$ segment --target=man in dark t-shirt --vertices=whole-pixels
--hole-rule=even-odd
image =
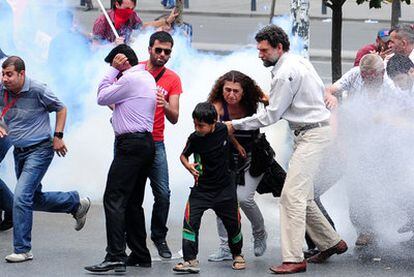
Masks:
[[[192,114],[196,131],[191,134],[180,158],[186,169],[194,176],[195,182],[186,205],[183,229],[183,246],[182,244],[184,262],[177,264],[173,269],[174,271],[195,273],[199,272],[198,263],[196,259],[198,252],[198,236],[201,219],[204,212],[209,209],[213,209],[218,217],[221,218],[227,231],[230,250],[233,256],[233,269],[237,270],[245,268],[245,262],[243,256],[241,255],[242,241],[240,218],[237,199],[236,187],[231,178],[228,166],[228,132],[226,126],[221,123],[217,123],[217,113],[215,108],[211,103],[205,102],[197,105]],[[188,159],[189,155],[194,155],[195,163],[190,163]]]

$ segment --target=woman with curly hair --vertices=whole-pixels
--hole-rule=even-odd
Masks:
[[[236,131],[230,139],[232,143],[230,146],[231,151],[230,166],[236,177],[237,191],[238,200],[241,208],[251,223],[254,242],[254,252],[255,256],[262,256],[266,249],[267,234],[265,230],[264,222],[262,214],[254,198],[255,191],[262,177],[252,177],[249,172],[251,156],[252,145],[255,139],[259,134],[259,129],[251,131]],[[267,104],[267,97],[253,79],[246,75],[238,71],[233,70],[226,73],[218,79],[209,95],[208,100],[216,107],[220,121],[227,121],[246,117],[254,114],[260,103]],[[219,218],[217,218],[218,230],[220,241],[220,247],[217,252],[209,256],[209,261],[217,262],[227,260],[232,260],[232,256],[227,241],[227,234],[223,224]]]

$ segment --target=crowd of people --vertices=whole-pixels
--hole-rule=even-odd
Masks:
[[[195,179],[185,207],[182,234],[183,261],[173,267],[174,272],[195,273],[200,271],[198,259],[200,222],[205,210],[211,209],[217,214],[217,228],[220,241],[219,250],[208,257],[211,262],[231,260],[234,271],[246,269],[239,206],[250,223],[252,230],[254,255],[260,257],[266,252],[268,235],[262,213],[254,198],[257,191],[262,191],[265,182],[269,192],[280,198],[280,218],[282,263],[269,268],[275,274],[305,273],[308,263],[325,263],[332,255],[345,253],[349,247],[335,229],[334,225],[319,197],[342,176],[342,172],[335,172],[336,178],[320,183],[321,168],[327,172],[325,155],[335,140],[333,124],[338,107],[362,95],[369,98],[388,97],[393,93],[410,97],[414,92],[414,25],[404,24],[395,28],[379,30],[375,44],[363,47],[357,54],[354,67],[333,84],[326,87],[309,60],[291,53],[288,35],[279,26],[269,25],[259,30],[255,37],[260,58],[264,66],[272,68],[271,88],[267,95],[250,76],[234,69],[217,78],[205,102],[196,104],[192,114],[195,131],[189,135],[180,157],[182,164]],[[107,239],[106,254],[102,262],[84,268],[89,272],[125,272],[127,266],[151,267],[151,257],[146,241],[145,215],[143,206],[145,187],[148,179],[154,196],[151,218],[150,236],[161,258],[172,259],[172,254],[167,242],[170,190],[167,154],[164,142],[165,119],[175,125],[179,118],[180,97],[183,92],[180,76],[166,66],[172,54],[174,43],[173,37],[163,27],[172,25],[177,15],[173,9],[170,15],[153,22],[143,23],[134,11],[136,0],[115,0],[109,13],[110,23],[102,14],[93,26],[94,42],[115,45],[105,58],[108,68],[98,87],[97,103],[112,110],[111,122],[115,137],[113,160],[109,170],[103,199]],[[63,192],[43,192],[42,179],[56,154],[64,158],[68,150],[63,139],[67,113],[65,105],[47,86],[27,76],[25,62],[18,56],[8,56],[0,50],[2,81],[0,85],[0,163],[12,146],[17,180],[14,194],[0,178],[0,209],[5,213],[0,218],[0,231],[13,228],[13,252],[4,258],[11,263],[33,260],[31,237],[34,211],[71,214],[75,220],[75,230],[79,231],[84,227],[91,202],[88,197],[81,198],[77,191]],[[281,120],[287,121],[294,140],[293,153],[286,173],[274,160],[274,153],[259,128],[275,124]],[[349,197],[350,217],[358,235],[356,246],[365,246],[375,243],[376,236],[370,216],[370,207],[363,201]],[[151,35],[148,44],[149,60],[140,62],[130,44],[132,31],[149,26],[160,28]],[[408,202],[406,209],[408,221],[398,231],[402,233],[414,231],[414,206]],[[349,186],[361,195],[367,194],[363,186]],[[53,133],[48,113],[57,114]],[[302,251],[305,238],[308,244],[308,251]],[[69,31],[72,22],[70,21],[62,27]],[[119,37],[110,28],[113,23]]]

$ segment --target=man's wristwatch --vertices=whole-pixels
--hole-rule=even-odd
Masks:
[[[54,132],[54,137],[56,137],[60,139],[64,138],[63,137],[63,132]]]

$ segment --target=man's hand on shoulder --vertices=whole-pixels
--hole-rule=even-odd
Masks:
[[[66,153],[67,153],[67,149],[65,144],[62,138],[54,137],[53,140],[53,148],[55,152],[56,152],[59,157],[65,157]]]

